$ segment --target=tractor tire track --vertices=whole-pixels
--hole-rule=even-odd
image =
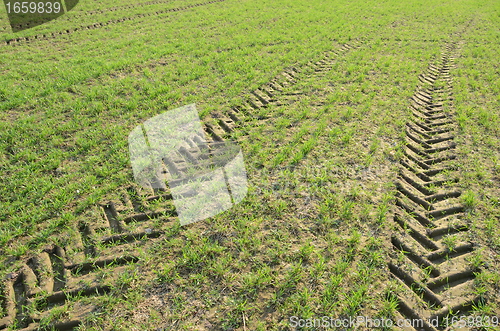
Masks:
[[[144,7],[157,4],[170,3],[174,0],[158,0],[156,1],[149,1],[141,3],[135,3],[127,5],[118,6],[107,8],[89,11],[84,12],[79,14],[75,13],[75,15],[68,17],[67,20],[72,20],[70,19],[77,18],[91,16],[108,12],[119,11],[121,10],[132,9],[139,7]]]
[[[168,189],[154,189],[152,185],[148,187],[141,187],[137,185],[132,185],[121,190],[117,199],[106,201],[99,206],[100,220],[81,224],[78,229],[81,237],[79,247],[90,257],[99,255],[95,250],[96,246],[123,244],[128,244],[143,238],[157,238],[163,234],[162,229],[155,229],[154,220],[161,219],[165,222],[174,223],[177,215],[173,203],[171,194]],[[241,103],[219,112],[214,113],[205,118],[203,127],[209,148],[229,140],[235,132],[241,129],[248,124],[254,125],[259,122],[263,122],[272,115],[264,112],[270,105],[279,105],[286,102],[287,94],[283,93],[284,89],[307,77],[303,72],[307,71],[317,75],[321,74],[330,69],[336,58],[352,48],[359,46],[356,41],[349,45],[344,45],[337,50],[327,52],[321,60],[316,62],[309,62],[301,67],[295,66],[286,69],[274,77],[267,83],[248,93]],[[163,173],[175,171],[170,174],[174,177],[182,173],[186,165],[199,159],[199,155],[203,152],[199,147],[199,142],[196,136],[193,141],[189,141],[176,153],[163,160]],[[151,205],[160,203],[161,208],[152,209]],[[112,233],[112,235],[100,236],[96,233]]]
[[[476,248],[464,237],[468,230],[468,226],[463,219],[465,207],[460,201],[461,191],[457,187],[458,179],[455,166],[453,162],[456,158],[455,125],[451,111],[453,106],[451,71],[458,43],[454,42],[447,45],[436,63],[430,65],[425,72],[418,77],[420,84],[410,100],[410,109],[414,117],[406,126],[406,145],[404,149],[399,172],[395,185],[397,190],[394,220],[397,230],[391,239],[392,248],[397,257],[387,265],[392,277],[411,295],[401,293],[393,294],[398,304],[399,319],[419,320],[420,325],[408,329],[431,331],[442,330],[452,324],[446,319],[453,314],[464,315],[471,311],[473,306],[482,299],[473,293],[473,282],[480,270],[470,267],[467,261]]]
[[[120,19],[115,19],[104,22],[101,22],[69,29],[65,29],[61,31],[43,34],[38,34],[33,36],[25,37],[14,38],[6,40],[2,43],[7,46],[19,45],[34,42],[40,40],[48,40],[57,38],[62,35],[67,35],[82,30],[89,30],[101,28],[111,25],[133,20],[139,18],[147,17],[172,12],[183,11],[200,6],[204,6],[220,2],[223,2],[227,0],[214,0],[205,2],[193,4],[182,7],[173,8],[147,13],[137,14],[129,17],[125,17]]]
[[[73,248],[78,253],[68,256],[63,248],[54,246],[27,260],[21,269],[3,282],[3,307],[7,317],[0,319],[0,330],[8,328],[15,323],[22,330],[38,330],[42,317],[49,313],[53,307],[64,305],[68,298],[76,295],[89,296],[103,295],[110,292],[111,288],[95,282],[91,286],[83,287],[77,283],[94,274],[98,269],[115,268],[140,261],[139,255],[126,253],[134,249],[129,245],[144,240],[154,240],[166,233],[155,225],[160,219],[165,226],[176,222],[176,214],[170,191],[141,187],[135,184],[120,190],[119,198],[107,200],[95,207],[83,221],[74,225],[73,232],[78,235]],[[263,123],[273,115],[265,111],[270,105],[284,105],[290,96],[297,97],[294,93],[288,94],[283,90],[312,75],[321,75],[330,70],[337,57],[360,45],[355,41],[334,51],[326,52],[321,60],[287,68],[262,86],[246,94],[242,102],[223,111],[211,114],[204,121],[205,135],[209,146],[220,144],[230,139],[234,133],[248,125]],[[175,169],[182,173],[184,165],[197,159],[201,152],[195,136],[194,141],[187,141],[185,146],[176,154],[177,158],[163,159],[165,171]],[[50,326],[58,330],[72,330],[82,323],[81,317],[76,316],[67,321],[56,323]],[[23,307],[33,302],[43,311],[41,316],[33,316]]]
[[[176,213],[171,194],[168,189],[157,189],[154,182],[148,187],[142,187],[138,185],[132,185],[121,190],[117,199],[107,201],[101,204],[99,215],[101,215],[100,221],[85,223],[78,230],[81,235],[80,246],[87,253],[89,257],[96,256],[95,247],[120,244],[128,244],[143,238],[158,238],[165,232],[155,227],[155,220],[159,219],[170,224],[176,221]],[[309,62],[302,66],[293,66],[284,70],[274,77],[267,83],[252,91],[248,92],[241,102],[222,111],[210,114],[204,119],[203,127],[209,150],[231,139],[233,134],[242,129],[247,125],[257,125],[265,121],[273,115],[265,110],[270,106],[285,104],[289,96],[284,90],[302,80],[308,78],[312,75],[321,75],[330,70],[337,57],[354,48],[361,47],[356,40],[351,43],[343,45],[336,50],[326,52],[319,61]],[[207,152],[200,149],[198,137],[194,137],[193,140],[188,141],[176,152],[163,159],[163,173],[175,177],[184,172],[187,164],[192,164],[201,159],[199,155]],[[95,233],[114,233],[109,236],[100,236]],[[159,203],[162,207],[154,209],[150,205]]]
[[[272,116],[265,109],[272,105],[278,106],[286,103],[288,98],[293,95],[284,93],[285,89],[296,84],[301,80],[308,78],[303,72],[313,72],[313,74],[318,76],[323,74],[330,70],[337,57],[351,49],[359,47],[359,43],[355,41],[351,43],[343,45],[337,50],[326,52],[321,60],[314,62],[309,62],[302,67],[294,66],[288,68],[273,78],[267,83],[248,94],[240,105],[234,106],[219,113],[212,114],[211,118],[205,120],[211,124],[206,124],[206,131],[212,141],[223,141],[225,137],[230,137],[236,129],[240,128],[245,123],[251,121],[264,121]]]
[[[204,119],[203,127],[209,148],[231,139],[233,134],[247,125],[254,125],[262,123],[273,115],[265,110],[272,105],[285,105],[289,95],[283,91],[301,80],[311,77],[304,72],[312,72],[312,75],[321,75],[330,70],[337,57],[354,48],[361,47],[356,40],[348,44],[344,44],[336,50],[326,52],[319,61],[309,62],[302,66],[295,65],[282,71],[268,82],[254,90],[247,93],[241,102],[222,111],[213,113]],[[148,222],[156,218],[163,218],[173,222],[177,216],[172,201],[172,196],[168,190],[154,189],[152,182],[150,187],[145,188],[134,185],[122,190],[120,199],[106,202],[103,206],[104,223],[116,232],[124,230],[129,223]],[[199,147],[199,143],[195,136],[194,141],[189,141],[176,153],[163,160],[164,173],[170,172],[173,177],[182,173],[187,164],[194,163],[202,152]],[[129,231],[125,230],[124,233],[101,239],[104,242],[110,242],[114,240],[124,241],[128,238],[132,239]],[[165,207],[162,211],[150,211],[150,203],[162,201]],[[143,236],[147,234],[143,230],[136,235]],[[149,235],[159,235],[156,230]]]
[[[157,4],[167,3],[171,3],[173,0],[161,0],[157,1],[150,1],[142,3],[132,4],[126,5],[107,8],[103,9],[95,10],[79,13],[74,13],[73,11],[69,11],[73,14],[64,16],[57,19],[60,21],[71,21],[72,19],[91,16],[105,13],[110,12],[132,9],[139,7],[144,7]],[[33,25],[36,21],[35,20],[32,24],[28,23],[23,25],[23,24],[16,25],[13,27],[20,29],[24,27],[26,29],[31,27],[29,26],[37,26],[37,24]]]
[[[81,282],[92,280],[92,273],[103,268],[114,268],[139,261],[138,257],[131,255],[107,258],[101,258],[95,262],[74,264],[68,261],[65,250],[58,246],[53,246],[26,260],[18,272],[10,275],[4,282],[3,286],[4,308],[8,315],[0,320],[0,330],[5,329],[14,324],[22,330],[38,330],[40,320],[50,314],[51,309],[57,306],[63,306],[71,298],[77,296],[93,296],[106,294],[112,290],[109,286],[100,285],[95,280],[89,285],[82,286]],[[82,323],[78,317],[68,321],[52,324],[56,330],[71,330]],[[35,306],[39,314],[31,314],[25,306]]]

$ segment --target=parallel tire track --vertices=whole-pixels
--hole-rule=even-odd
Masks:
[[[112,266],[114,267],[131,263],[137,262],[139,258],[132,256],[125,256],[102,259],[93,263],[73,264],[69,263],[64,249],[58,246],[54,246],[26,260],[24,264],[18,272],[9,275],[3,286],[4,308],[8,315],[0,320],[0,330],[5,329],[14,324],[22,330],[38,330],[40,320],[49,314],[51,309],[57,306],[63,306],[68,299],[77,296],[90,296],[106,294],[110,291],[111,287],[96,284],[81,286],[81,282],[92,280],[91,273],[99,269]],[[71,330],[82,322],[77,318],[51,325],[57,330]],[[33,314],[27,311],[25,306],[34,305],[41,314]]]
[[[177,215],[172,200],[172,196],[168,190],[154,189],[152,184],[149,188],[133,185],[121,190],[119,199],[103,203],[100,207],[102,218],[98,225],[94,222],[80,225],[79,230],[82,239],[80,245],[89,256],[95,256],[95,248],[97,240],[102,245],[113,243],[129,243],[141,238],[156,238],[164,233],[160,230],[155,230],[154,220],[159,219],[173,223]],[[321,60],[314,62],[309,62],[302,66],[293,66],[286,69],[274,77],[267,83],[248,93],[242,102],[222,111],[213,113],[204,119],[203,127],[209,148],[231,139],[233,133],[242,128],[248,123],[252,125],[263,123],[273,115],[265,111],[271,105],[283,105],[289,95],[283,91],[301,80],[310,77],[303,72],[311,72],[315,75],[321,75],[330,70],[337,57],[351,49],[359,47],[358,42],[354,41],[342,46],[337,50],[326,52]],[[163,159],[163,168],[165,173],[172,170],[182,174],[185,165],[199,159],[198,155],[203,152],[199,149],[196,137],[191,141],[187,141],[174,156]],[[108,228],[113,235],[96,239],[96,233],[101,232]],[[161,203],[161,209],[151,210],[151,203]],[[140,231],[131,232],[138,226]],[[174,177],[178,173],[171,173]]]
[[[459,200],[461,192],[456,186],[458,180],[453,161],[456,157],[454,137],[455,123],[450,112],[453,100],[451,91],[452,85],[450,70],[453,66],[457,43],[450,43],[437,62],[430,65],[424,73],[419,76],[419,86],[410,100],[410,108],[414,118],[406,124],[406,143],[398,177],[395,184],[397,189],[394,221],[398,230],[391,239],[394,251],[400,257],[390,262],[388,267],[391,274],[411,295],[397,294],[398,310],[402,318],[421,321],[421,325],[411,329],[430,331],[441,330],[452,322],[444,320],[452,314],[466,315],[480,299],[473,291],[473,282],[479,270],[475,270],[468,266],[467,259],[473,254],[474,246],[464,237],[469,228],[462,219],[465,207]]]
[[[138,262],[139,256],[122,252],[133,251],[130,245],[140,240],[160,238],[165,232],[155,228],[155,221],[175,222],[176,214],[171,195],[168,191],[162,190],[145,189],[136,185],[121,189],[119,199],[104,202],[90,211],[84,221],[74,226],[74,232],[79,235],[74,244],[74,250],[80,252],[72,256],[66,256],[66,251],[60,247],[54,246],[33,257],[26,259],[24,266],[4,281],[2,305],[7,316],[0,320],[0,330],[6,329],[14,323],[25,331],[37,330],[42,316],[33,316],[22,307],[33,300],[40,300],[42,315],[50,313],[51,307],[64,305],[68,298],[77,294],[85,296],[102,295],[112,290],[108,287],[97,284],[83,288],[77,283],[92,275],[99,269],[119,266]],[[249,123],[262,123],[272,115],[265,112],[270,105],[284,104],[289,96],[283,90],[311,76],[303,72],[310,72],[314,75],[321,75],[330,70],[337,57],[351,49],[360,46],[354,41],[333,51],[328,52],[318,61],[288,68],[257,89],[248,93],[241,103],[223,111],[213,114],[205,119],[204,128],[209,145],[215,145],[230,139],[234,132]],[[187,143],[178,154],[186,158],[171,160],[181,172],[183,163],[196,158],[196,154],[200,152],[195,141]],[[52,325],[57,330],[72,330],[83,322],[77,316],[68,321]],[[89,264],[88,258],[95,262]]]
[[[113,7],[97,10],[88,11],[79,13],[75,13],[71,10],[71,15],[65,15],[62,17],[58,17],[58,21],[61,21],[61,18],[66,21],[78,18],[91,16],[105,13],[110,12],[136,8],[139,7],[143,7],[158,4],[165,3],[169,3],[173,0],[159,0],[157,1],[150,1],[142,3],[132,4],[120,6]],[[16,28],[29,28],[32,24],[27,23],[23,24],[15,25]],[[36,21],[32,22],[36,24]],[[33,25],[36,26],[37,24]]]
[[[44,34],[40,34],[28,37],[22,37],[9,39],[4,41],[4,45],[10,45],[8,46],[23,44],[23,43],[32,42],[39,40],[47,40],[57,38],[61,35],[71,34],[78,31],[83,30],[87,30],[100,28],[115,24],[121,23],[127,21],[133,20],[139,18],[162,14],[172,12],[182,11],[197,7],[225,1],[227,0],[213,0],[205,2],[193,4],[181,7],[167,9],[154,12],[133,15],[133,16],[110,20],[105,22],[101,22],[69,29],[66,29],[61,31]]]

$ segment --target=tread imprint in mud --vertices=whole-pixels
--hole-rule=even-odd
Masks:
[[[91,16],[105,13],[130,9],[134,9],[138,7],[144,7],[153,5],[158,4],[167,3],[171,3],[173,0],[159,0],[157,1],[151,1],[140,3],[119,6],[107,8],[88,11],[76,13],[73,11],[71,11],[71,15],[67,15],[58,18],[59,21],[64,20],[69,21],[78,18]],[[32,22],[21,24],[16,25],[13,27],[20,29],[25,28],[25,29],[36,26],[41,22],[34,21],[30,21]]]
[[[214,3],[223,2],[227,0],[213,0],[205,2],[193,4],[182,7],[173,8],[161,10],[154,12],[137,14],[129,17],[125,17],[118,19],[109,20],[105,22],[100,22],[92,24],[50,33],[34,35],[34,36],[14,38],[6,40],[2,43],[5,45],[17,45],[22,44],[28,42],[33,42],[37,40],[44,40],[56,38],[61,35],[70,34],[82,30],[88,30],[100,28],[111,25],[139,18],[162,14],[171,12],[182,11],[201,6],[209,5]],[[159,2],[153,2],[150,4],[157,3],[161,3]]]
[[[8,279],[3,284],[4,307],[7,312],[7,316],[0,320],[0,330],[5,329],[14,323],[19,330],[40,330],[39,322],[50,313],[50,309],[58,306],[62,306],[73,297],[81,297],[107,294],[111,290],[111,286],[99,284],[98,279],[95,272],[102,268],[109,267],[117,267],[138,261],[137,257],[125,255],[111,258],[98,260],[93,263],[86,263],[72,264],[68,260],[64,249],[58,246],[52,246],[26,260],[21,268],[15,273],[9,274]],[[82,323],[77,318],[48,326],[53,327],[57,330],[70,330]],[[89,312],[93,310],[93,306],[79,306],[79,312]],[[35,306],[38,313],[28,313],[25,306]]]
[[[131,254],[133,244],[149,239],[154,240],[164,234],[164,228],[171,226],[176,222],[176,214],[171,195],[168,190],[139,187],[135,184],[120,190],[119,199],[104,202],[90,209],[84,220],[74,226],[74,247],[63,248],[55,245],[46,249],[40,254],[27,258],[22,268],[4,280],[0,299],[7,316],[0,320],[0,330],[5,329],[15,324],[19,330],[43,330],[38,322],[54,307],[64,305],[69,298],[76,296],[97,296],[111,292],[110,286],[100,284],[95,278],[100,269],[115,268],[122,268],[126,265],[139,262],[140,258],[136,253]],[[343,45],[338,50],[325,53],[322,60],[288,68],[257,89],[248,93],[240,104],[210,115],[204,122],[205,137],[209,145],[226,141],[238,129],[248,123],[263,122],[272,115],[265,111],[271,105],[285,104],[287,95],[282,91],[308,76],[303,71],[313,72],[314,76],[329,71],[338,56],[351,49],[359,47],[358,41],[353,41],[348,45]],[[200,151],[199,142],[196,137],[189,141],[171,158],[164,158],[164,172],[170,170],[182,172],[183,166],[193,160]],[[81,317],[95,308],[91,306],[79,307],[78,316],[71,317],[69,321],[60,322],[50,325],[57,330],[72,330],[82,323]],[[33,316],[22,307],[33,300],[39,300],[41,315]],[[91,285],[81,286],[82,281]]]
[[[473,283],[479,270],[474,270],[469,267],[468,258],[473,254],[474,248],[464,235],[468,230],[468,225],[462,220],[465,208],[460,199],[461,191],[455,187],[458,181],[454,162],[456,157],[454,140],[455,123],[450,112],[452,101],[450,70],[453,66],[457,43],[450,43],[435,64],[431,64],[424,73],[419,76],[419,86],[410,100],[410,109],[413,115],[411,121],[406,124],[406,142],[396,183],[396,210],[394,215],[397,231],[391,238],[392,246],[398,257],[389,263],[388,267],[391,274],[411,295],[401,293],[397,295],[399,319],[419,320],[421,325],[408,328],[412,330],[441,330],[450,325],[445,319],[452,314],[466,315],[480,299],[473,291]]]

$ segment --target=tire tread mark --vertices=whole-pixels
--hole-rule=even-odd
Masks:
[[[441,320],[451,314],[467,314],[480,298],[468,293],[479,270],[473,270],[465,264],[466,258],[476,249],[470,242],[460,242],[449,247],[444,240],[445,236],[456,235],[469,229],[459,222],[466,208],[457,201],[462,192],[452,186],[458,182],[457,178],[442,178],[453,176],[454,166],[450,161],[456,159],[454,138],[455,124],[452,116],[445,110],[451,106],[452,94],[450,70],[453,66],[453,54],[458,49],[456,41],[446,46],[436,64],[429,65],[426,71],[418,76],[421,85],[410,99],[409,108],[414,117],[406,125],[406,144],[395,184],[397,190],[395,206],[394,222],[399,226],[390,239],[395,252],[404,256],[403,260],[389,262],[388,268],[392,276],[413,292],[415,297],[395,293],[398,304],[398,311],[403,317],[422,320],[425,324],[416,329],[429,331],[442,330],[442,325],[435,327],[424,321],[429,318]],[[404,271],[414,270],[412,266],[420,267],[421,273]],[[446,88],[439,88],[434,85],[439,82],[444,82]],[[445,174],[444,170],[451,171],[451,175]]]
[[[164,232],[156,230],[128,232],[130,223],[142,222],[163,217],[171,218],[177,216],[172,204],[171,209],[160,212],[148,210],[148,202],[161,201],[171,202],[173,196],[168,192],[159,193],[134,186],[129,186],[119,192],[121,202],[109,201],[99,205],[103,226],[116,234],[105,237],[99,237],[98,230],[94,228],[94,222],[101,224],[99,220],[90,220],[82,221],[78,224],[77,229],[85,257],[92,260],[100,256],[101,252],[97,248],[131,243],[145,238],[152,239],[160,237]],[[228,110],[214,115],[212,123],[204,123],[203,127],[207,133],[209,142],[223,142],[225,137],[232,135],[236,127],[267,119],[266,115],[255,113],[261,112],[271,104],[280,105],[284,90],[304,78],[302,73],[303,69],[314,69],[320,67],[310,62],[302,68],[293,67],[288,68],[254,91],[250,91],[239,105],[234,105]],[[47,295],[43,297],[48,303],[63,304],[70,297],[78,294],[87,296],[95,294],[99,295],[109,292],[110,288],[106,286],[92,286],[88,288],[66,289],[65,287],[69,280],[74,281],[80,277],[96,271],[101,268],[140,262],[139,257],[132,255],[126,255],[118,257],[101,258],[93,262],[65,263],[65,253],[62,248],[54,247],[33,259],[31,264],[35,269],[44,264],[49,265],[52,270],[52,285],[46,285],[47,281],[40,276],[37,283],[40,288],[43,282],[47,288]],[[14,320],[18,319],[18,325],[32,329],[37,329],[39,320],[28,316],[24,316],[21,309],[23,304],[29,296],[25,292],[24,275],[21,271],[16,281],[7,282],[12,288],[12,292],[15,297],[11,300],[6,300],[4,305],[9,307],[7,317],[0,320],[7,328]],[[322,64],[331,65],[341,53],[358,46],[344,47],[335,52],[328,52],[324,57]],[[72,320],[67,322],[59,323],[53,325],[56,330],[68,330],[81,324],[80,320]],[[180,170],[182,165],[174,160],[169,160]],[[43,273],[33,271],[35,276]],[[230,129],[224,127],[222,123],[226,124]],[[200,144],[194,140],[193,145]],[[21,317],[23,322],[19,324]],[[252,108],[251,102],[255,103]]]
[[[225,0],[213,0],[209,1],[195,4],[182,7],[173,8],[161,10],[154,12],[141,14],[137,14],[131,17],[126,17],[119,19],[115,19],[104,22],[96,23],[92,24],[50,33],[51,34],[40,34],[28,37],[22,37],[9,39],[4,41],[4,45],[19,45],[20,43],[31,42],[36,40],[53,39],[57,38],[61,35],[71,34],[78,31],[83,30],[87,30],[100,28],[111,25],[135,19],[154,15],[158,15],[170,12],[173,12],[187,10],[195,7],[213,4],[214,3],[227,1]]]

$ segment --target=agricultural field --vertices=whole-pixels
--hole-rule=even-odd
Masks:
[[[423,1],[217,0],[81,0],[74,9],[51,22],[13,33],[4,6],[0,7],[0,330],[428,330],[500,330],[500,33],[500,2],[487,0]],[[170,191],[142,187],[135,182],[129,155],[128,136],[135,127],[158,114],[195,102],[209,143],[236,142],[243,152],[249,190],[243,200],[221,214],[181,227]]]

